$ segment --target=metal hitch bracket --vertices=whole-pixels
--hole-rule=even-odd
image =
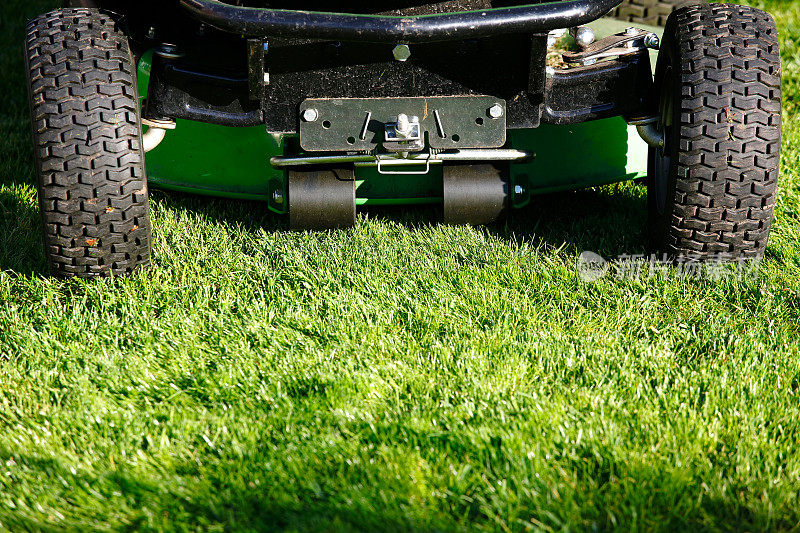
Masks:
[[[506,101],[490,96],[454,96],[444,97],[322,99],[307,99],[300,105],[300,144],[305,151],[347,151],[372,152],[380,146],[392,151],[420,151],[424,147],[417,144],[416,149],[410,141],[424,141],[427,133],[429,147],[439,150],[483,148],[499,148],[506,143]],[[402,133],[406,120],[410,131]],[[398,130],[398,123],[404,125]]]

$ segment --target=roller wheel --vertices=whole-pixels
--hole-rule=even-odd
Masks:
[[[296,230],[319,230],[351,227],[355,224],[356,212],[354,170],[350,169],[327,169],[308,171],[289,171],[289,210],[290,228]]]
[[[651,243],[655,251],[671,256],[687,256],[700,258],[729,257],[751,257],[763,255],[773,219],[779,170],[782,102],[779,44],[774,21],[770,15],[757,9],[729,4],[702,4],[684,7],[672,14],[666,26],[656,70],[656,84],[660,89],[660,127],[664,134],[664,148],[650,148],[648,187]]]
[[[509,185],[507,167],[488,164],[469,165],[465,164],[459,165],[445,165],[443,169],[443,186],[444,208],[443,219],[446,224],[467,224],[478,225],[491,223],[502,217],[508,208],[509,198]]]
[[[44,227],[45,254],[52,272],[59,276],[88,278],[107,275],[124,275],[150,263],[150,216],[141,134],[135,67],[126,36],[111,17],[94,9],[71,8],[54,11],[33,20],[27,26],[26,62],[40,209]]]

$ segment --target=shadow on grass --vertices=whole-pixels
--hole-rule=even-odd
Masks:
[[[512,241],[523,241],[551,248],[559,248],[566,246],[578,253],[585,250],[593,251],[607,258],[613,258],[623,254],[644,254],[647,248],[646,231],[647,217],[646,198],[643,187],[639,196],[632,196],[629,191],[621,192],[619,186],[611,186],[535,196],[526,208],[511,211],[508,216],[487,227],[487,231],[495,236]],[[440,224],[442,215],[441,208],[432,206],[408,208],[410,207],[372,207],[364,210],[369,219],[382,219],[401,224],[412,229],[427,225]]]
[[[487,231],[494,236],[516,242],[524,241],[550,248],[568,247],[576,252],[591,250],[607,258],[645,252],[646,201],[642,198],[607,190],[590,189],[535,197],[529,206],[488,227]],[[48,273],[42,247],[41,223],[35,201],[24,197],[26,189],[12,186],[0,190],[0,269],[22,275]],[[150,196],[156,208],[190,211],[209,222],[230,228],[237,227],[249,232],[261,230],[268,232],[288,231],[288,217],[271,213],[264,202],[221,199],[153,189]],[[412,229],[440,224],[442,208],[427,207],[375,207],[362,211],[370,219],[387,220]]]
[[[487,227],[487,231],[497,237],[511,241],[524,241],[550,248],[568,247],[576,252],[591,250],[607,258],[645,252],[646,201],[643,195],[631,195],[630,190],[620,191],[618,185],[534,197],[530,205]],[[45,274],[47,269],[42,250],[41,226],[35,200],[24,196],[30,192],[33,176],[27,129],[16,127],[16,142],[0,143],[0,159],[10,163],[0,174],[0,183],[6,186],[0,190],[0,270],[23,274]],[[218,223],[225,227],[238,227],[248,231],[263,230],[269,232],[288,231],[288,217],[270,213],[265,202],[222,199],[156,189],[151,189],[151,200],[162,208],[190,211],[213,223]],[[398,206],[394,207],[372,207],[358,210],[370,219],[386,219],[411,229],[440,224],[441,206]]]
[[[150,189],[151,209],[155,203],[156,209],[172,209],[188,211],[210,222],[228,227],[238,227],[250,232],[261,230],[271,233],[278,231],[288,231],[288,217],[276,214],[270,211],[265,201],[229,199],[152,188]]]
[[[613,185],[600,188],[594,188],[532,197],[530,204],[523,209],[512,213],[505,224],[501,223],[490,227],[490,231],[503,238],[518,239],[554,248],[566,246],[577,253],[584,251],[593,251],[607,258],[613,258],[625,254],[645,254],[647,249],[647,205],[644,187],[629,185]],[[630,191],[634,187],[642,194],[632,195]]]
[[[419,499],[412,485],[405,484],[403,476],[384,477],[379,473],[352,469],[343,474],[334,460],[317,471],[294,472],[295,479],[280,476],[285,485],[270,481],[268,465],[280,469],[281,461],[246,456],[235,463],[227,460],[217,465],[210,476],[198,472],[197,462],[180,463],[172,468],[179,477],[147,477],[123,470],[110,470],[87,475],[68,472],[62,463],[23,457],[22,462],[42,471],[57,472],[70,491],[63,507],[56,506],[63,516],[51,512],[45,520],[28,509],[12,513],[0,511],[0,523],[23,530],[76,525],[86,511],[93,517],[83,527],[148,529],[179,524],[191,528],[254,531],[446,531],[476,529],[519,531],[533,529],[614,531],[618,530],[681,531],[739,530],[744,531],[795,530],[798,515],[792,494],[773,492],[768,496],[744,485],[721,495],[696,480],[702,472],[598,462],[597,458],[572,467],[577,476],[572,487],[561,487],[571,497],[564,503],[547,495],[559,487],[519,478],[511,481],[515,495],[507,500],[490,489],[494,473],[461,486],[456,494],[443,485],[439,501]],[[124,494],[127,506],[117,509],[107,503]]]
[[[34,201],[23,197],[24,189],[16,188],[1,188],[0,193],[0,271],[9,271],[19,275],[46,274],[48,270],[44,257],[41,224],[38,210],[35,205]]]

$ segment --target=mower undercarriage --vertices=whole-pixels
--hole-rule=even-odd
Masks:
[[[781,110],[780,61],[774,22],[766,13],[751,8],[720,4],[687,6],[670,15],[662,43],[650,29],[624,28],[597,40],[587,23],[606,15],[620,0],[511,1],[507,0],[390,0],[379,7],[342,13],[298,10],[299,2],[244,0],[72,0],[88,7],[57,10],[30,22],[27,46],[28,75],[47,256],[56,274],[86,276],[126,273],[149,262],[150,242],[147,183],[198,193],[267,200],[270,210],[288,215],[292,229],[317,229],[352,226],[358,205],[440,204],[445,222],[485,224],[528,202],[532,194],[592,186],[641,176],[627,164],[647,151],[650,242],[656,251],[671,254],[762,254],[767,241],[777,188]],[[329,3],[307,0],[302,6],[330,11]],[[660,48],[654,78],[649,55]],[[578,177],[578,168],[592,168],[591,178]],[[549,171],[537,166],[539,158],[550,160]],[[219,175],[214,184],[203,183],[208,175]]]
[[[149,30],[154,52],[144,117],[149,125],[182,119],[226,126],[264,125],[269,134],[287,139],[284,154],[269,159],[274,167],[288,170],[286,186],[278,196],[287,196],[291,227],[301,229],[349,226],[355,222],[354,166],[370,166],[387,179],[431,172],[431,167],[441,167],[441,196],[445,222],[482,224],[496,219],[509,208],[526,202],[524,184],[511,182],[507,165],[534,157],[532,150],[506,148],[508,130],[535,128],[545,124],[572,124],[618,116],[637,121],[654,115],[653,88],[647,42],[656,43],[650,32],[633,29],[597,42],[585,39],[564,57],[570,68],[547,68],[547,57],[552,48],[552,29],[574,27],[607,13],[617,1],[573,0],[422,17],[383,15],[316,13],[240,7],[204,0],[185,0],[180,2],[203,29],[200,35],[184,31],[166,43],[156,27]],[[210,38],[226,39],[233,33],[246,35],[238,72],[231,71],[230,53],[208,52]],[[436,12],[436,3],[405,8],[415,13]],[[470,1],[449,8],[468,10]]]

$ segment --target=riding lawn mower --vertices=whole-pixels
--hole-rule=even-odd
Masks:
[[[34,145],[46,256],[54,275],[85,277],[126,274],[151,262],[151,227],[147,186],[260,202],[277,215],[287,215],[290,229],[307,231],[350,227],[362,206],[431,204],[441,206],[441,220],[448,224],[490,224],[541,194],[637,179],[647,182],[649,241],[654,252],[672,257],[756,257],[764,253],[773,217],[780,159],[781,71],[778,38],[773,18],[758,9],[728,4],[695,3],[675,8],[678,2],[643,0],[523,0],[395,0],[366,4],[311,0],[72,0],[63,7],[29,22],[26,50]],[[605,19],[610,12],[629,21]]]

